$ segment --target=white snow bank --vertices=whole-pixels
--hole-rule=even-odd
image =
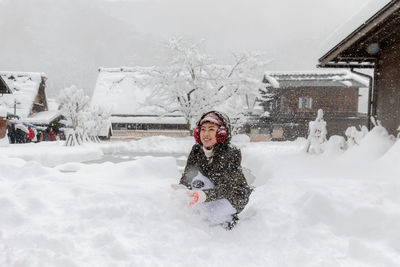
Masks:
[[[390,148],[378,161],[378,163],[381,167],[383,169],[388,169],[393,171],[396,173],[400,173],[400,166],[399,162],[400,156],[400,142],[398,139],[395,144],[392,146]],[[396,176],[394,177],[399,178],[400,176]]]
[[[79,162],[99,159],[104,155],[100,147],[92,146],[88,145],[71,147],[64,146],[64,141],[59,142],[55,141],[53,142],[28,143],[26,144],[14,144],[4,148],[2,148],[1,155],[5,157],[14,158],[20,158],[26,161],[35,161],[47,166],[54,166],[69,162]]]
[[[4,147],[9,146],[9,141],[7,135],[3,138],[0,138],[0,147]]]
[[[335,135],[334,135],[329,138],[329,140],[324,145],[324,155],[339,155],[343,153],[347,148],[347,146],[345,138],[341,136]]]
[[[131,152],[137,152],[160,153],[189,153],[193,145],[195,144],[194,139],[192,136],[180,138],[174,138],[163,136],[154,136],[150,137],[143,138],[137,141],[123,142],[105,142],[101,143],[99,147],[100,147],[104,153]],[[245,145],[251,141],[247,135],[234,135],[232,138],[232,142],[235,146],[241,147]]]
[[[354,146],[344,153],[344,159],[349,160],[355,160],[360,161],[377,159],[381,157],[392,147],[395,142],[393,136],[390,136],[385,128],[381,126],[376,126],[361,140],[359,146]]]
[[[4,157],[0,161],[0,266],[244,266],[262,266],[279,267],[284,266],[339,267],[391,267],[400,265],[400,231],[398,226],[400,218],[400,180],[400,170],[396,168],[377,168],[376,162],[387,159],[395,161],[400,153],[399,144],[389,147],[389,138],[382,129],[377,128],[367,135],[354,154],[330,155],[318,156],[301,153],[306,140],[300,139],[295,142],[280,142],[240,143],[244,167],[248,167],[257,177],[256,188],[251,197],[248,208],[256,211],[254,216],[241,220],[233,231],[228,232],[219,227],[210,227],[204,222],[201,209],[185,206],[185,191],[172,191],[169,184],[178,182],[181,174],[175,157],[138,157],[134,160],[121,163],[86,164],[75,162],[65,163],[54,168],[44,167],[38,163]],[[189,151],[194,142],[192,138],[147,138],[137,142],[121,143],[105,143],[92,146],[115,152],[132,148],[153,153],[157,147],[163,151]],[[359,155],[367,152],[372,154],[366,164],[365,155]],[[56,144],[50,143],[54,150],[64,149]],[[83,147],[87,150],[93,149],[91,145]]]

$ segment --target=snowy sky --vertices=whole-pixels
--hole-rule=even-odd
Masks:
[[[359,11],[365,4],[366,0],[217,0],[87,0],[0,0],[0,33],[3,37],[0,46],[0,70],[38,71],[48,73],[48,95],[55,95],[58,90],[74,83],[90,94],[94,87],[98,67],[109,67],[160,64],[163,60],[162,41],[173,36],[182,36],[197,41],[203,38],[208,52],[223,61],[228,59],[232,52],[252,51],[256,50],[265,53],[267,58],[273,60],[269,70],[312,70],[317,63],[317,59],[325,53],[324,40]]]

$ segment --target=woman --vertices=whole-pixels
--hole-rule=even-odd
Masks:
[[[176,189],[181,188],[187,188],[191,199],[189,205],[201,203],[205,206],[209,213],[208,219],[213,224],[221,224],[227,229],[232,229],[235,225],[238,219],[237,214],[240,213],[248,202],[250,194],[252,190],[247,183],[242,171],[241,164],[241,154],[240,150],[230,144],[231,136],[231,129],[228,117],[216,111],[211,111],[204,114],[200,119],[194,132],[194,136],[197,144],[193,146],[187,161],[186,167],[178,185],[172,186]]]

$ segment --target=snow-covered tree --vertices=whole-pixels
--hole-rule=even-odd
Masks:
[[[100,142],[99,135],[100,137],[101,132],[105,130],[106,128],[108,132],[108,130],[111,122],[110,123],[110,118],[111,114],[103,108],[98,106],[92,106],[85,112],[86,122],[84,126],[83,126],[86,138],[91,141],[96,142]]]
[[[327,134],[326,123],[323,118],[323,110],[319,109],[317,113],[317,117],[315,121],[310,121],[309,124],[309,134],[307,139],[307,143],[305,149],[306,152],[311,152],[319,154],[323,152],[323,146],[327,141]]]
[[[232,98],[249,94],[258,96],[260,87],[262,88],[262,78],[267,62],[262,60],[259,54],[251,54],[233,55],[233,64],[227,65],[217,64],[216,60],[204,53],[201,47],[201,43],[191,44],[181,39],[174,38],[169,41],[167,45],[169,58],[166,66],[151,70],[149,84],[155,89],[153,94],[150,98],[151,103],[157,105],[163,109],[166,113],[179,112],[184,116],[188,124],[188,128],[192,128],[197,118],[204,112],[220,107],[224,111],[221,103],[228,103]],[[234,106],[235,113],[243,113],[246,108],[243,101],[240,106]],[[232,101],[237,104],[239,101]]]
[[[85,116],[86,118],[85,111],[88,106],[89,102],[89,97],[85,95],[84,91],[82,89],[78,89],[74,84],[70,87],[66,88],[60,92],[58,99],[60,112],[66,117],[72,128],[66,135],[67,139],[66,145],[71,145],[80,144],[82,141],[82,136],[84,132]]]

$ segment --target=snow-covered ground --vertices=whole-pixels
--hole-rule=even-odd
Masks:
[[[209,227],[196,208],[186,207],[183,195],[170,189],[170,184],[178,182],[185,157],[172,155],[189,153],[194,141],[190,138],[177,139],[164,137],[147,138],[134,142],[108,142],[73,148],[63,146],[57,142],[49,143],[0,146],[0,266],[69,266],[230,266],[309,267],[368,266],[391,267],[400,265],[400,165],[398,161],[400,154],[400,143],[388,137],[383,128],[377,127],[356,146],[343,153],[333,149],[322,155],[303,154],[304,139],[292,142],[249,143],[244,137],[233,140],[242,150],[243,166],[250,168],[257,178],[249,206],[253,215],[242,220],[233,231],[227,231],[219,227]],[[138,152],[143,154],[115,163],[108,161],[88,164],[83,162],[98,160],[105,154],[134,154]]]

